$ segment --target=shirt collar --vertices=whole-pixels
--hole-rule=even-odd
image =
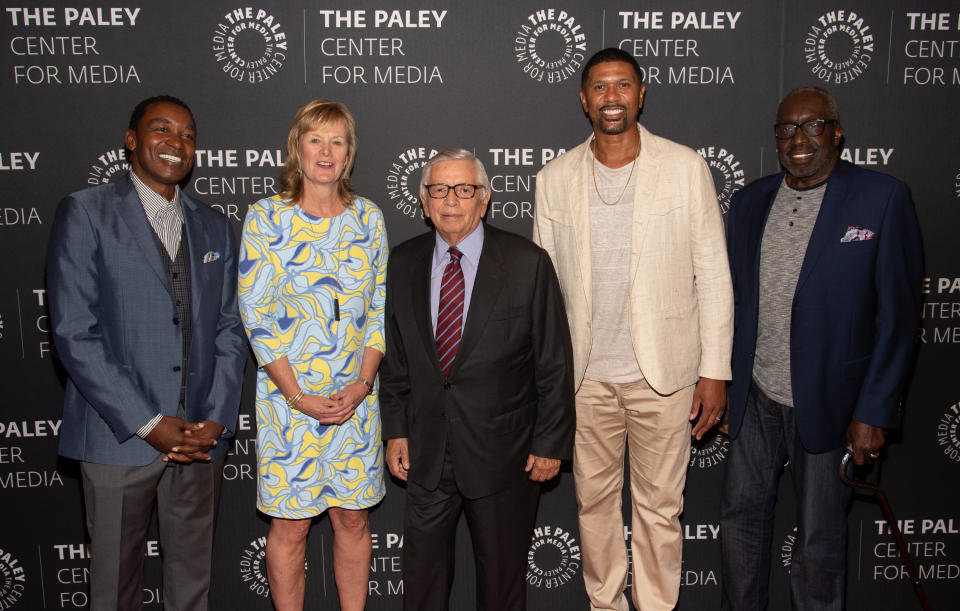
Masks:
[[[178,185],[175,188],[174,196],[172,200],[168,200],[148,186],[131,170],[129,175],[138,194],[142,205],[147,216],[152,219],[157,217],[166,207],[173,206],[173,210],[178,219],[183,220],[183,216],[180,201],[180,189]]]
[[[484,224],[481,220],[477,226],[466,238],[456,245],[456,248],[462,252],[465,259],[476,268],[478,264],[482,249],[484,237]],[[449,246],[437,231],[435,233],[436,241],[433,256],[433,268],[435,268],[449,259],[448,254]]]

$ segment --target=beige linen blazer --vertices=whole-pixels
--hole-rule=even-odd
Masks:
[[[730,380],[733,315],[733,295],[722,220],[709,167],[693,149],[654,135],[638,124],[642,148],[637,161],[630,264],[630,332],[639,367],[650,386],[660,394],[669,394],[697,382],[700,377]],[[591,138],[546,165],[537,175],[533,239],[549,253],[558,273],[572,336],[576,387],[582,382],[591,349],[592,291],[589,190],[594,188],[589,145]]]

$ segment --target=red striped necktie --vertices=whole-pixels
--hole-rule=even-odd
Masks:
[[[463,253],[454,247],[449,247],[449,252],[451,259],[445,268],[442,278],[436,332],[436,347],[441,369],[446,377],[456,356],[461,337],[463,313],[465,284],[460,262]]]

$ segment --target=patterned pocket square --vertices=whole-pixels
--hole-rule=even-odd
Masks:
[[[874,232],[868,229],[854,226],[849,226],[840,241],[841,243],[845,243],[870,240],[874,237]]]
[[[220,257],[220,253],[216,251],[208,251],[203,257],[203,263],[209,263],[217,261]]]

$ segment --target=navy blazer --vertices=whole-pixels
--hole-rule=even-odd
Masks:
[[[466,498],[477,498],[499,492],[527,478],[524,468],[528,455],[566,460],[572,456],[575,423],[572,349],[564,306],[557,278],[547,252],[526,239],[485,224],[483,246],[461,343],[448,376],[443,376],[436,350],[430,310],[430,278],[435,235],[431,230],[392,249],[388,265],[386,309],[386,353],[380,371],[383,439],[407,438],[410,455],[409,479],[430,490],[437,486],[448,447],[458,487]]]
[[[52,332],[58,356],[68,374],[59,453],[73,459],[104,464],[139,466],[154,462],[160,453],[134,433],[158,413],[175,417],[178,408],[181,382],[182,336],[166,266],[134,185],[129,177],[69,195],[59,205],[51,233],[47,262],[47,281]],[[224,215],[180,193],[190,263],[192,326],[184,406],[187,421],[211,420],[223,425],[229,435],[235,427],[247,350],[237,305],[237,257],[234,230]],[[228,444],[220,443],[209,452],[214,459],[225,454]]]
[[[901,421],[902,395],[911,365],[920,317],[923,256],[919,227],[908,188],[899,180],[838,160],[831,174],[801,268],[793,300],[790,337],[791,381],[799,439],[808,451],[817,453],[843,446],[850,420],[885,428],[897,427]],[[752,376],[758,323],[760,247],[768,215],[785,173],[761,178],[733,196],[728,224],[728,245],[735,297],[734,342],[732,359],[733,379],[729,389],[730,433],[733,438],[739,433]],[[842,240],[850,228],[872,231],[870,239]]]

